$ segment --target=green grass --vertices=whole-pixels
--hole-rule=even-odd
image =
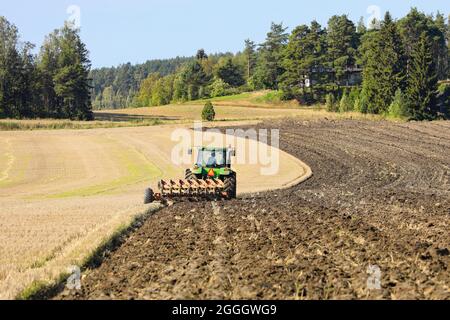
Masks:
[[[19,300],[28,300],[33,299],[33,297],[37,295],[40,291],[44,290],[48,287],[48,283],[43,281],[33,281],[33,283],[19,294],[16,299]]]
[[[246,100],[250,99],[253,93],[249,92],[244,92],[246,93],[241,93],[239,94],[226,96],[216,97],[208,99],[203,99],[185,102],[184,104],[189,104],[206,103],[207,101],[216,102],[220,102]]]
[[[109,128],[132,127],[142,127],[159,125],[165,123],[159,119],[152,119],[148,120],[144,119],[142,120],[134,120],[123,122],[99,121],[83,122],[79,121],[59,120],[0,120],[0,131],[21,131],[44,130],[50,130],[73,129],[77,130],[88,129]]]
[[[141,154],[134,150],[131,153],[124,150],[116,153],[119,166],[126,169],[126,174],[122,177],[109,181],[95,185],[81,188],[48,196],[46,198],[56,199],[76,197],[85,197],[94,196],[102,194],[111,194],[123,187],[151,179],[159,177],[163,174],[154,164],[150,162]]]
[[[256,103],[276,104],[280,104],[284,102],[282,101],[281,97],[281,93],[278,91],[271,91],[264,94],[264,95],[253,98],[250,100]]]

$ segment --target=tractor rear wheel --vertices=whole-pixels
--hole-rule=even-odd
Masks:
[[[152,203],[155,199],[154,197],[154,193],[152,189],[147,189],[145,195],[144,204],[148,204]]]
[[[237,195],[237,182],[236,173],[233,173],[233,174],[226,178],[225,178],[224,182],[225,186],[224,190],[228,195],[229,199],[235,199]]]
[[[196,179],[196,177],[193,173],[191,169],[187,169],[185,175],[185,179],[188,180],[192,180]]]

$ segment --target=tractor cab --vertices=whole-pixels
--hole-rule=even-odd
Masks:
[[[228,149],[203,148],[199,148],[197,158],[196,164],[198,167],[219,168],[231,168],[231,155]]]
[[[231,159],[235,154],[235,150],[231,148],[198,147],[200,148],[196,148],[196,159],[197,159],[193,168],[187,171],[186,178],[208,179],[219,179],[223,181],[228,176],[235,174],[231,169]],[[193,150],[191,149],[188,154],[193,154]]]

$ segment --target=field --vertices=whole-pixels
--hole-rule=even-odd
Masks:
[[[64,291],[57,299],[67,299],[278,299],[450,299],[449,249],[450,187],[450,122],[402,123],[362,121],[312,121],[284,120],[267,122],[258,126],[265,128],[282,128],[281,149],[309,163],[315,175],[302,184],[280,191],[246,195],[229,203],[180,203],[156,213],[119,248],[109,254],[101,266],[85,274],[82,291],[73,296]],[[381,290],[369,290],[367,285],[369,265],[378,266],[381,271]]]
[[[55,280],[72,265],[82,266],[99,246],[106,241],[119,229],[130,224],[136,217],[153,209],[142,205],[145,187],[154,186],[160,178],[180,178],[184,176],[184,167],[177,166],[171,162],[171,152],[175,142],[171,141],[171,133],[180,126],[77,130],[0,131],[0,197],[1,201],[0,226],[0,298],[13,298],[29,287]],[[296,159],[286,154],[281,154],[283,164],[279,175],[268,179],[259,175],[259,166],[242,165],[235,168],[243,177],[238,187],[241,193],[253,190],[252,181],[256,182],[261,190],[286,186],[307,173],[307,167]]]
[[[237,164],[239,198],[229,202],[178,203],[158,211],[159,206],[142,206],[143,191],[161,178],[180,178],[186,167],[173,164],[170,154],[175,144],[170,135],[179,128],[190,129],[193,120],[199,119],[203,102],[162,107],[104,111],[96,113],[97,121],[91,123],[48,120],[0,121],[0,244],[0,298],[28,297],[42,285],[57,281],[72,265],[83,266],[97,249],[138,217],[147,217],[142,226],[127,236],[122,246],[102,253],[106,258],[101,265],[83,273],[81,292],[64,292],[44,297],[60,299],[332,299],[358,298],[395,299],[450,299],[449,255],[450,181],[450,123],[444,121],[417,123],[394,122],[371,116],[329,113],[319,108],[301,108],[293,103],[279,104],[267,100],[265,92],[214,99],[218,120],[207,125],[222,130],[228,127],[266,129],[280,129],[281,167],[277,175],[267,177],[260,174],[261,165]],[[381,290],[367,290],[369,265],[381,268]]]
[[[286,102],[271,102],[270,98],[273,92],[261,91],[260,92],[248,93],[232,96],[215,98],[211,100],[215,108],[216,116],[216,121],[257,120],[271,119],[291,117],[299,117],[303,119],[321,119],[325,117],[332,119],[352,118],[369,119],[380,119],[380,117],[372,115],[364,115],[357,113],[330,113],[324,110],[323,106],[303,107],[292,101]],[[206,100],[165,106],[115,110],[102,110],[95,113],[96,119],[107,121],[131,121],[158,120],[164,122],[177,122],[177,123],[196,120],[201,120],[201,114]]]

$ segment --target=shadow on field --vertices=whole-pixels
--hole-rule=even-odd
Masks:
[[[142,115],[120,114],[110,113],[104,113],[94,112],[94,114],[95,120],[100,121],[123,122],[141,121],[162,120],[179,120],[182,118],[178,117],[174,117],[159,115],[150,116]]]

